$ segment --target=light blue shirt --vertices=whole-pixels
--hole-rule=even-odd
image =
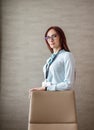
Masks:
[[[75,63],[74,58],[71,52],[68,52],[64,50],[61,50],[54,61],[52,63],[49,68],[49,71],[47,79],[44,80],[44,82],[42,82],[42,86],[48,87],[47,88],[47,90],[50,91],[63,90],[67,90],[72,88],[73,86],[74,81],[75,77]],[[45,78],[46,68],[46,63],[43,68],[44,76]],[[47,63],[49,60],[48,58]]]

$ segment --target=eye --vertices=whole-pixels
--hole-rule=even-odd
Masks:
[[[55,34],[52,35],[53,39],[54,38],[58,36]]]

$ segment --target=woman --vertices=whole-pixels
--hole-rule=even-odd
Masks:
[[[47,61],[43,68],[44,76],[44,82],[42,82],[42,87],[33,88],[29,91],[49,91],[64,90],[68,90],[72,88],[74,81],[74,77],[75,65],[73,56],[69,49],[67,44],[65,35],[63,31],[60,27],[56,26],[53,26],[51,27],[46,31],[45,36],[45,40],[48,47],[52,54],[50,58]]]

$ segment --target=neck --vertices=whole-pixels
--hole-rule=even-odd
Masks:
[[[54,48],[53,50],[53,54],[54,53],[60,52],[58,51],[61,50],[61,48]]]

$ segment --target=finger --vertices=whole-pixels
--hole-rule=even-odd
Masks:
[[[33,91],[37,91],[37,88],[32,88],[31,93]]]

